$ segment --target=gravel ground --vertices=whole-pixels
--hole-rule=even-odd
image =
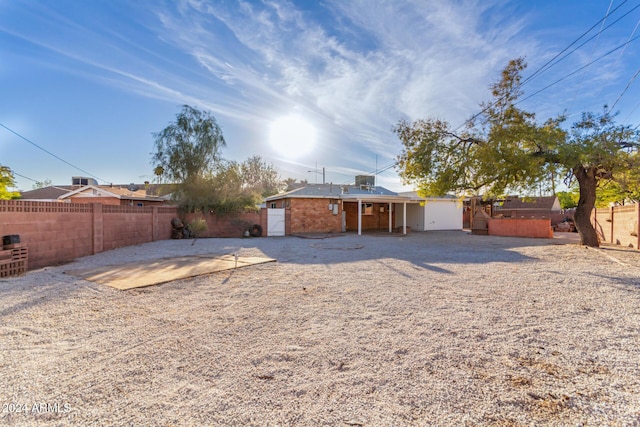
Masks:
[[[500,426],[541,425],[640,426],[640,252],[619,248],[588,249],[561,239],[547,240],[473,236],[463,232],[428,232],[400,235],[344,235],[333,238],[200,239],[192,246],[191,241],[171,240],[118,249],[0,281],[0,425],[306,425],[311,426],[496,425]],[[67,275],[64,271],[198,253],[216,254],[235,253],[276,258],[277,262],[217,273],[123,292]]]

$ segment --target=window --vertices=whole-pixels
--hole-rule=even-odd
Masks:
[[[88,180],[87,178],[73,177],[72,178],[72,185],[79,185],[83,186],[88,185]]]
[[[363,203],[362,206],[362,215],[373,215],[373,203]]]
[[[275,209],[276,207],[276,202],[271,202],[270,204],[270,208]]]

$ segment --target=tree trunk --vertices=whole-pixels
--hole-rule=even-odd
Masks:
[[[596,186],[597,182],[595,172],[595,168],[591,167],[587,168],[580,166],[573,169],[573,172],[579,184],[579,198],[578,205],[575,212],[574,221],[576,228],[580,236],[580,244],[591,247],[599,247],[599,242],[597,234],[591,220],[591,215],[595,205],[596,197]]]

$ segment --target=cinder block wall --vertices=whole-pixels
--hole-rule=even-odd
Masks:
[[[181,216],[181,218],[188,223],[194,219],[199,218],[205,219],[208,229],[201,237],[243,237],[244,231],[251,228],[256,224],[261,226],[263,230],[262,234],[263,238],[267,234],[266,213],[250,211],[237,214],[233,214],[220,216],[210,213],[205,214],[199,213],[192,213]]]
[[[29,247],[29,261],[28,265],[30,269],[56,264],[91,254],[93,250],[93,205],[43,202],[30,202],[15,200],[0,200],[0,235],[6,235],[15,234],[20,236],[20,243]]]
[[[496,236],[524,237],[541,238],[553,238],[553,232],[550,219],[536,218],[490,218],[488,221],[488,234]]]
[[[160,206],[138,207],[98,204],[43,202],[35,202],[15,200],[0,200],[0,235],[19,235],[21,243],[29,247],[29,268],[34,269],[70,261],[77,258],[116,248],[171,238],[171,218],[181,217],[176,206]],[[205,215],[209,231],[201,237],[242,237],[246,224],[252,226],[257,223],[263,227],[263,236],[266,236],[266,211],[219,217],[212,215]],[[204,216],[201,214],[190,214],[185,220]]]
[[[636,205],[618,206],[607,208],[594,209],[592,220],[601,242],[639,249],[640,245],[640,239],[638,235],[638,226],[640,215],[640,205]]]
[[[21,243],[29,247],[29,270],[70,261],[76,258],[119,247],[170,238],[171,230],[171,218],[177,216],[177,207],[155,207],[143,208],[89,204],[45,202],[32,202],[16,200],[0,200],[0,235],[19,235]]]
[[[129,207],[123,206],[103,205],[103,233],[104,243],[103,250],[109,250],[121,247],[140,244],[153,241],[153,208],[149,207]]]

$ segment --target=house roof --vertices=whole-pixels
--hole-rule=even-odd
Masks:
[[[83,185],[85,186],[71,185],[51,186],[29,191],[22,192],[20,197],[24,200],[63,200],[75,196],[82,197],[84,193],[90,192],[90,194],[84,194],[85,197],[113,197],[118,199],[131,200],[162,201],[167,200],[168,196],[160,196],[168,187],[156,184],[128,184],[124,185]]]
[[[531,197],[521,198],[517,196],[507,196],[505,199],[500,209],[509,210],[559,210],[560,208],[559,202],[557,196]]]
[[[458,201],[460,198],[452,195],[448,195],[437,197],[423,197],[419,196],[417,191],[409,191],[407,192],[402,192],[398,193],[400,196],[409,197],[412,199],[424,201],[430,200],[435,201],[435,200],[444,201]]]
[[[27,191],[21,192],[21,199],[26,200],[56,200],[60,196],[68,192],[72,186],[50,186]]]
[[[376,198],[387,197],[400,197],[397,193],[380,186],[364,186],[346,185],[324,184],[307,184],[306,186],[272,196],[266,198],[266,201],[275,200],[285,198],[323,198],[346,199]]]
[[[63,200],[74,196],[81,197],[112,197],[123,200],[154,201],[165,201],[167,197],[160,197],[146,194],[147,192],[144,186],[130,185],[125,187],[119,186],[101,186],[87,185],[75,189],[60,196],[57,198]]]
[[[298,198],[311,199],[315,198],[324,199],[339,199],[348,202],[354,202],[358,201],[365,202],[390,203],[418,203],[425,199],[416,198],[411,196],[399,194],[380,186],[319,184],[308,184],[304,187],[298,188],[287,192],[271,196],[265,199],[266,202],[287,198]]]

